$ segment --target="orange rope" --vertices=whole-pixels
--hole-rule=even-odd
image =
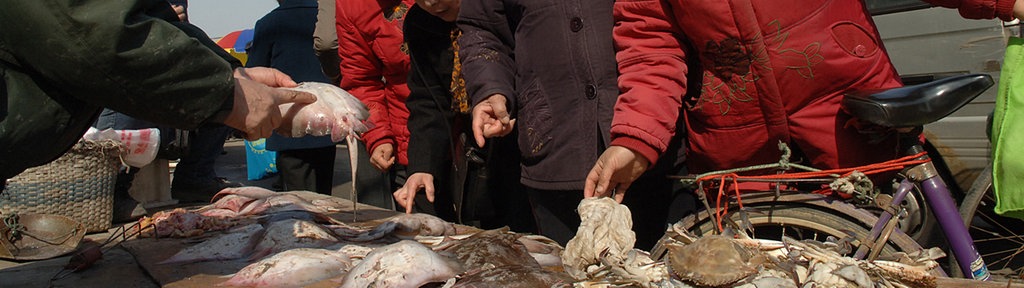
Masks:
[[[916,159],[924,156],[927,152],[920,152],[920,153],[891,160],[850,168],[841,168],[818,171],[808,171],[804,172],[763,175],[744,176],[744,178],[755,179],[804,179],[822,177],[826,177],[830,175],[837,174],[843,177],[849,176],[853,171],[860,171],[866,175],[872,175],[890,171],[899,170],[909,166],[930,162],[930,159],[918,160]],[[740,190],[738,186],[738,181],[739,175],[735,173],[724,173],[720,174],[707,175],[696,180],[699,182],[719,179],[719,184],[716,208],[717,226],[719,231],[723,231],[722,220],[728,213],[728,205],[723,206],[722,198],[726,195],[725,188],[728,177],[732,179],[733,192],[737,198],[737,203],[741,210],[743,208]]]
[[[717,226],[719,231],[723,230],[722,222],[722,218],[728,215],[728,205],[726,205],[724,209],[721,209],[722,198],[725,193],[724,191],[725,183],[727,177],[732,177],[732,182],[733,187],[737,187],[734,191],[737,198],[737,202],[740,208],[743,209],[742,202],[738,187],[738,183],[737,179],[739,176],[733,172],[728,174],[722,174],[720,178],[719,190],[718,193],[716,206],[716,210]]]

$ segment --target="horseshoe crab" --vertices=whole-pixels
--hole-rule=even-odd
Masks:
[[[669,244],[668,248],[669,252],[668,262],[671,274],[683,280],[702,286],[723,286],[731,284],[755,274],[760,266],[768,260],[762,253],[756,253],[737,243],[732,239],[726,236],[716,235],[710,235],[698,239],[690,245]]]

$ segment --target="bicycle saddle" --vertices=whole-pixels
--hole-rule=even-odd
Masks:
[[[994,82],[990,76],[985,74],[971,74],[950,77],[926,83],[889,89],[865,90],[853,91],[844,95],[841,104],[843,110],[855,117],[877,125],[896,128],[900,128],[922,126],[936,121],[947,116],[972,100],[990,87]]]

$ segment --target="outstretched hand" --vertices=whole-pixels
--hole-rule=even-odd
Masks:
[[[614,198],[617,202],[621,203],[628,188],[649,166],[649,160],[633,151],[627,148],[619,146],[610,146],[601,155],[589,173],[586,179],[584,191],[584,198],[599,197],[609,196]]]
[[[433,203],[435,198],[435,192],[433,182],[433,175],[428,173],[419,172],[410,175],[405,184],[405,185],[394,192],[393,196],[396,201],[401,207],[405,208],[407,214],[411,214],[416,195],[420,189],[424,189],[428,201]]]
[[[485,145],[485,138],[490,138],[504,136],[512,132],[515,123],[515,119],[511,119],[506,107],[507,103],[505,96],[498,94],[493,94],[481,102],[475,105],[472,112],[472,128],[475,140],[479,148]]]
[[[234,89],[233,108],[224,120],[224,124],[240,131],[245,134],[245,139],[252,140],[269,137],[281,124],[282,120],[281,112],[278,105],[289,103],[309,104],[316,101],[316,97],[310,93],[283,89],[276,89],[276,87],[294,87],[298,85],[289,76],[275,69],[269,68],[237,68],[234,73]]]

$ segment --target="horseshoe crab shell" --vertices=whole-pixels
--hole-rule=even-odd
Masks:
[[[766,261],[764,256],[747,249],[728,237],[719,235],[712,235],[701,238],[689,245],[670,245],[668,261],[671,273],[680,279],[704,286],[723,286],[731,284],[756,273],[759,265]]]

